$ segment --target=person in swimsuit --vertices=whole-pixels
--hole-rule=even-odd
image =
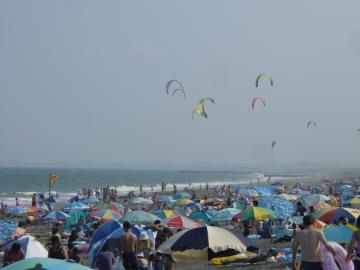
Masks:
[[[353,232],[351,241],[348,247],[348,249],[347,260],[350,261],[352,257],[353,251],[356,243],[356,257],[354,258],[354,262],[355,270],[360,270],[360,228],[360,216],[359,216],[356,221],[356,225],[358,229],[358,230]]]
[[[124,234],[120,237],[120,246],[123,253],[123,265],[125,269],[126,270],[138,270],[138,265],[136,253],[136,248],[137,238],[135,234],[133,234],[130,230],[131,226],[129,222],[125,221],[123,225]]]
[[[310,215],[303,217],[303,225],[306,227],[302,230],[297,232],[294,239],[292,249],[292,269],[296,269],[295,267],[296,257],[299,246],[300,246],[302,253],[302,257],[301,266],[300,270],[323,270],[320,257],[320,241],[334,256],[336,252],[328,243],[322,231],[314,228],[313,225],[315,221],[314,217]]]

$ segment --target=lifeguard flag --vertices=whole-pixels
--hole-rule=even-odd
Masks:
[[[49,174],[49,182],[52,184],[56,183],[57,176],[50,173]]]

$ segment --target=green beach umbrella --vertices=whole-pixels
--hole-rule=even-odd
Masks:
[[[150,213],[143,211],[137,210],[126,214],[123,219],[123,221],[127,221],[131,223],[131,224],[135,224],[139,225],[144,224],[153,224],[154,221],[159,220],[159,217]]]
[[[6,270],[91,270],[91,268],[75,263],[67,262],[63,260],[54,259],[46,258],[31,258],[23,260],[22,260],[5,267],[1,269]]]
[[[270,209],[258,207],[251,206],[243,210],[243,211],[233,217],[241,221],[250,220],[254,220],[258,221],[268,219],[277,215],[277,212],[274,211]]]

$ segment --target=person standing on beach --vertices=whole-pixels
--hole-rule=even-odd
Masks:
[[[320,257],[320,241],[332,255],[335,255],[335,251],[331,245],[329,245],[322,231],[314,228],[313,226],[315,221],[314,217],[310,215],[304,217],[303,221],[304,229],[296,233],[293,243],[292,248],[292,269],[295,270],[296,269],[295,265],[297,252],[300,245],[302,253],[301,266],[300,270],[323,270]]]
[[[32,196],[32,208],[36,208],[36,195],[35,192]]]
[[[354,247],[356,252],[355,253],[354,262],[355,270],[356,270],[360,269],[360,217],[358,217],[356,221],[356,226],[358,229],[358,230],[353,232],[351,241],[348,247],[347,252],[347,259],[349,262],[352,258],[352,255],[354,251]]]
[[[16,203],[16,206],[20,206],[20,202],[19,202],[18,198],[15,199]]]
[[[121,250],[123,253],[123,265],[125,269],[126,270],[138,270],[138,266],[136,252],[136,247],[137,239],[136,235],[131,232],[130,230],[131,226],[129,222],[125,221],[123,225],[124,234],[120,237],[120,246]]]

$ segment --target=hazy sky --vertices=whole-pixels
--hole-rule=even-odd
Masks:
[[[0,165],[11,163],[52,164],[71,163],[154,163],[158,162],[187,163],[192,162],[241,163],[309,161],[336,162],[360,162],[360,138],[355,131],[360,125],[360,20],[359,15],[360,1],[312,1],[240,0],[228,1],[99,1],[31,1],[3,0],[0,4]],[[174,78],[182,81],[187,91],[187,100],[180,95],[173,98],[165,93],[165,82]],[[191,113],[200,98],[211,96],[217,103],[207,105],[208,119],[198,118],[191,120]],[[274,88],[263,81],[258,89],[254,84],[257,73],[271,71],[274,79]],[[251,110],[251,98],[262,95],[268,105]],[[305,128],[308,120],[316,120],[318,128]],[[270,146],[272,140],[278,141],[274,150]]]

